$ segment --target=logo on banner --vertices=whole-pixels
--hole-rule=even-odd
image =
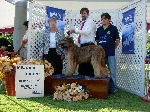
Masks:
[[[46,20],[47,20],[52,17],[56,18],[57,22],[57,28],[58,28],[64,31],[65,23],[65,10],[60,9],[47,6],[46,7],[47,15],[46,16]],[[46,29],[50,27],[48,23],[46,23]]]
[[[51,17],[53,17],[57,19],[58,20],[62,20],[64,18],[58,13],[54,12],[50,12]]]
[[[125,54],[134,54],[134,36],[135,24],[134,20],[135,14],[135,8],[134,8],[130,10],[124,13],[123,12],[122,27],[122,53]]]

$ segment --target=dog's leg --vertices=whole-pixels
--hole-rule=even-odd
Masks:
[[[103,75],[104,77],[108,77],[108,69],[105,62],[105,52],[102,48],[101,51],[102,55],[101,64],[103,68]]]
[[[101,63],[98,63],[102,66],[98,69],[100,69],[101,76],[105,78],[108,77],[108,68],[106,66],[105,61],[104,63],[103,59],[101,59]]]
[[[67,72],[66,76],[72,76],[75,72],[77,66],[76,62],[72,59],[70,60],[69,61],[69,65],[68,74]]]
[[[102,76],[102,71],[100,61],[102,61],[98,59],[94,56],[92,56],[91,60],[91,64],[92,64],[94,69],[95,69],[97,74],[95,74],[95,78],[101,78]]]
[[[107,68],[103,68],[104,71],[103,72],[105,78],[108,77],[108,69]]]
[[[103,77],[108,77],[108,70],[106,66],[105,59],[103,57],[101,60],[102,71]]]
[[[95,77],[98,78],[102,78],[102,68],[100,64],[95,65],[97,66],[95,70],[96,70],[97,74]]]

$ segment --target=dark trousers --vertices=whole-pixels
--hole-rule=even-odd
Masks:
[[[53,75],[58,74],[62,74],[63,62],[61,59],[61,55],[57,55],[56,50],[56,48],[50,48],[48,54],[44,54],[44,59],[51,63],[54,68],[54,72]]]
[[[94,76],[94,70],[92,64],[91,66],[91,62],[89,62],[85,63],[79,64],[78,73],[81,75],[86,76],[84,75],[89,76]],[[94,45],[94,43],[84,43],[86,44],[81,44],[81,48],[82,47],[90,45]],[[86,55],[86,54],[85,53],[85,55]]]

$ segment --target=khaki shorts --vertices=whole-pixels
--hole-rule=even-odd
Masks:
[[[27,59],[27,47],[23,47],[23,58],[26,59]]]

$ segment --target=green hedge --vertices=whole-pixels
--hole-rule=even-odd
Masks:
[[[13,33],[9,34],[4,34],[0,33],[0,38],[6,38],[13,46]]]

